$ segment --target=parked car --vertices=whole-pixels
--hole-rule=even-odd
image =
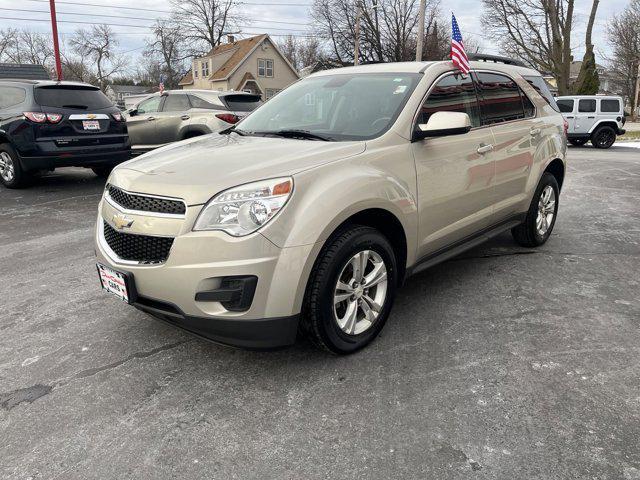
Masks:
[[[613,145],[617,135],[622,135],[626,132],[623,128],[626,121],[623,98],[619,96],[601,96],[564,96],[555,98],[558,106],[568,122],[568,140],[575,146],[581,146],[590,141],[595,148],[607,149]]]
[[[150,96],[128,112],[126,117],[134,154],[143,153],[170,143],[210,133],[231,126],[261,104],[260,96],[243,92],[220,92],[205,90],[170,90]]]
[[[96,87],[84,83],[68,82],[20,80],[0,80],[0,180],[6,187],[17,188],[25,186],[33,172],[71,166],[91,168],[98,176],[107,177],[112,167],[130,158],[130,146],[126,123],[118,108]]]
[[[548,240],[557,218],[559,194],[565,177],[566,121],[527,79],[541,77],[537,71],[513,65],[472,61],[473,75],[461,75],[450,62],[378,64],[318,72],[290,86],[239,123],[222,132],[172,145],[120,166],[112,172],[99,207],[95,246],[102,287],[130,304],[172,324],[221,343],[252,348],[281,346],[293,343],[299,330],[306,333],[318,345],[337,354],[351,353],[373,341],[388,319],[398,287],[412,274],[452,257],[508,229],[519,245],[537,248]]]

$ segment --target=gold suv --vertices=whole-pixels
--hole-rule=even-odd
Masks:
[[[557,215],[559,194],[565,175],[566,125],[541,77],[537,71],[508,63],[473,61],[471,75],[462,75],[448,62],[378,64],[319,72],[292,85],[236,125],[217,133],[166,146],[118,166],[109,177],[99,209],[96,233],[97,268],[103,288],[140,310],[216,342],[249,348],[270,348],[293,344],[299,331],[309,336],[316,344],[337,354],[350,353],[370,343],[382,329],[390,313],[397,289],[409,275],[449,258],[509,228],[518,243],[529,248],[543,244],[551,234]]]

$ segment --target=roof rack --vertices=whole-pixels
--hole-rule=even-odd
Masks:
[[[469,60],[475,61],[479,61],[499,63],[503,63],[509,65],[524,67],[529,67],[523,62],[518,60],[500,56],[487,54],[475,53],[468,56]]]

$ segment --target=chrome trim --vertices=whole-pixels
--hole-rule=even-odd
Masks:
[[[69,116],[69,120],[106,120],[110,119],[109,115],[105,114],[72,114]]]
[[[101,215],[98,225],[98,243],[108,258],[115,264],[146,266],[157,266],[165,264],[167,260],[160,262],[144,262],[121,259],[110,247],[104,237],[104,222],[106,221]],[[124,232],[120,232],[108,222],[107,223],[113,228],[119,232],[131,235],[137,235],[134,233]],[[176,238],[171,236],[149,235],[143,235],[146,236],[152,236],[168,238]],[[175,240],[167,255],[167,259],[170,256]]]
[[[107,184],[105,188],[104,199],[112,206],[122,213],[134,215],[178,219],[184,219],[186,216],[187,205],[183,200],[179,198],[140,193],[127,191],[116,185],[111,184]],[[110,196],[109,189],[110,185],[118,189],[127,194],[132,195],[151,198],[180,202],[185,206],[185,214],[173,214],[158,212],[153,212],[142,210],[135,210],[129,209],[119,204]]]

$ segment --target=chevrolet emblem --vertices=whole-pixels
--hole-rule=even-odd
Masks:
[[[121,214],[114,214],[112,218],[112,221],[115,227],[119,230],[121,230],[125,228],[130,228],[134,222],[134,220]]]
[[[88,114],[87,117],[89,119],[95,119],[96,117],[96,115],[94,114]]]

